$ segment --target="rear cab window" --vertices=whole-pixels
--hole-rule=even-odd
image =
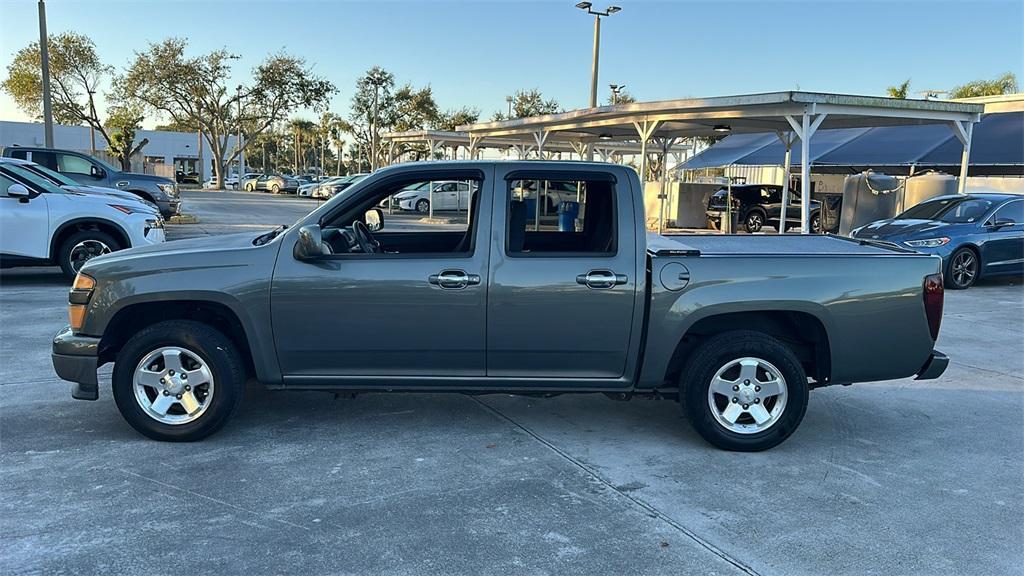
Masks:
[[[597,256],[603,255],[614,256],[617,251],[617,235],[616,224],[618,219],[615,182],[606,178],[590,178],[582,174],[579,178],[514,178],[508,180],[505,197],[507,202],[505,247],[507,255],[514,257]]]

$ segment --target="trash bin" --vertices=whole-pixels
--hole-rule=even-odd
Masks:
[[[579,203],[574,201],[562,201],[558,207],[559,232],[576,232],[575,222],[579,214]]]
[[[535,218],[536,213],[537,201],[535,198],[526,198],[522,200],[526,215],[527,220],[532,222]]]

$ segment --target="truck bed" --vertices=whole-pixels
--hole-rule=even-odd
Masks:
[[[804,254],[849,256],[860,255],[879,255],[914,254],[914,252],[897,246],[878,243],[868,243],[830,235],[809,235],[793,234],[775,235],[682,234],[657,236],[652,234],[648,236],[649,251],[656,255],[719,255],[734,254],[757,255],[795,255]]]

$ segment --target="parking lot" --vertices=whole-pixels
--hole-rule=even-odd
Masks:
[[[639,399],[621,403],[599,395],[538,398],[433,394],[343,396],[317,392],[269,392],[252,383],[237,417],[217,435],[195,444],[153,443],[132,430],[118,414],[108,390],[110,366],[103,368],[99,402],[72,401],[69,383],[57,379],[50,364],[50,337],[66,324],[67,284],[56,269],[4,270],[0,290],[4,337],[0,343],[0,555],[13,573],[222,573],[652,574],[1019,574],[1023,561],[1020,487],[1024,468],[1024,296],[1019,278],[984,281],[967,291],[947,292],[943,327],[937,348],[951,355],[951,366],[940,379],[926,382],[905,380],[812,391],[806,419],[791,439],[767,453],[730,453],[713,449],[686,425],[675,402]],[[316,205],[316,200],[245,193],[185,192],[185,210],[198,216],[199,224],[171,225],[169,239],[250,231],[293,222]],[[416,227],[417,215],[397,215],[386,222]]]

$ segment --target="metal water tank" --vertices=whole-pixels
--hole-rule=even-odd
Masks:
[[[846,236],[853,229],[873,221],[890,218],[896,215],[902,202],[902,185],[897,178],[870,170],[849,176],[844,181],[839,234]]]
[[[905,183],[905,189],[901,211],[908,209],[932,198],[945,195],[952,195],[957,193],[958,183],[957,178],[948,174],[936,171],[928,171],[908,178]]]

